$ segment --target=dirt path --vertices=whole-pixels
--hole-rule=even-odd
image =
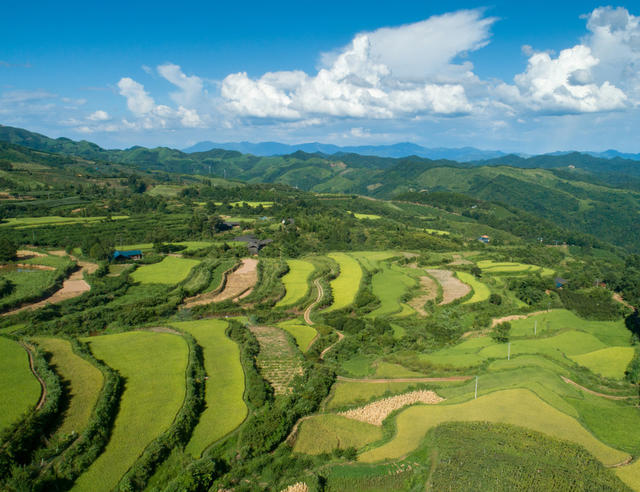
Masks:
[[[627,301],[625,301],[621,295],[622,294],[617,293],[613,293],[612,297],[614,301],[615,301],[623,305],[628,308],[633,309],[634,309],[634,307],[630,305]]]
[[[420,285],[421,289],[425,294],[412,298],[407,304],[422,316],[426,316],[430,314],[425,311],[424,306],[428,301],[437,299],[438,287],[436,281],[432,278],[428,276],[422,276],[420,279]]]
[[[435,278],[440,284],[443,290],[443,298],[439,305],[448,304],[467,295],[471,291],[471,287],[464,283],[454,276],[453,272],[449,270],[433,269],[427,269],[427,273]]]
[[[84,273],[91,274],[98,270],[98,265],[94,263],[84,262],[78,262],[79,269],[72,273],[69,278],[65,279],[61,288],[45,299],[34,303],[29,304],[3,314],[2,316],[12,315],[27,310],[32,310],[41,308],[49,304],[53,304],[77,297],[90,290],[90,285],[84,279]]]
[[[350,378],[341,376],[337,376],[337,380],[347,382],[383,383],[398,382],[404,383],[407,382],[443,382],[462,381],[466,381],[473,378],[473,376],[461,376],[439,377],[410,378],[400,378],[382,379]]]
[[[634,396],[619,396],[609,395],[593,391],[561,375],[562,380],[566,383],[570,384],[590,394],[612,400],[623,400],[637,398]]]
[[[304,318],[305,322],[309,325],[313,325],[314,323],[310,317],[312,309],[320,302],[324,295],[324,291],[319,279],[314,279],[314,285],[316,286],[318,293],[316,300],[305,309],[304,314]]]
[[[36,411],[40,409],[44,404],[46,400],[47,393],[46,386],[43,380],[40,376],[35,369],[31,349],[26,343],[20,342],[20,343],[26,351],[28,355],[30,369],[39,382],[41,386],[41,395],[38,403],[35,409]]]
[[[511,315],[498,318],[493,318],[491,327],[493,327],[500,323],[505,322],[516,321],[514,320],[524,319],[541,314],[548,313],[551,311],[545,310],[541,310],[543,311],[538,311],[526,314],[520,315]]]
[[[341,332],[337,331],[336,332],[338,336],[338,340],[326,348],[322,351],[319,357],[320,360],[324,360],[324,357],[326,353],[327,353],[344,338],[344,336]]]
[[[29,250],[17,250],[16,254],[19,259],[27,259],[35,257],[44,257],[47,255],[45,254],[40,252]]]

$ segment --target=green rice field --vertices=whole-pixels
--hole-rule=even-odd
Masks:
[[[40,398],[41,390],[40,384],[30,370],[27,351],[19,344],[8,338],[0,336],[0,374],[3,374],[0,378],[0,406],[0,431],[19,419],[23,413],[34,408]]]
[[[382,438],[382,429],[374,425],[333,414],[315,416],[303,421],[300,425],[297,438],[294,447],[294,452],[315,455],[330,452],[335,449],[345,449],[351,447],[358,448]]]
[[[206,407],[201,416],[189,442],[185,449],[194,456],[199,457],[208,446],[237,428],[244,420],[248,412],[243,396],[245,386],[243,370],[240,361],[240,352],[238,346],[224,334],[228,324],[224,321],[211,319],[173,323],[172,326],[185,331],[191,333],[203,350],[205,369],[208,377],[205,389],[205,399]]]
[[[361,382],[339,381],[333,386],[331,396],[326,407],[329,410],[350,406],[355,406],[364,404],[374,399],[382,398],[387,394],[395,394],[405,392],[417,383],[405,382],[397,382],[375,383]]]
[[[317,335],[317,331],[312,327],[298,320],[291,320],[279,323],[278,324],[279,327],[285,330],[293,336],[299,349],[303,352],[306,352]]]
[[[50,362],[55,370],[68,385],[70,399],[69,404],[58,432],[62,434],[68,434],[73,432],[80,433],[88,422],[103,385],[103,377],[101,371],[83,358],[73,352],[71,344],[68,340],[56,338],[46,338],[42,337],[35,339],[40,347],[51,354]]]
[[[115,488],[120,479],[150,442],[170,426],[182,405],[185,394],[185,374],[188,357],[188,347],[182,337],[173,334],[137,331],[86,338],[94,355],[119,372],[126,380],[119,411],[109,442],[105,450],[83,475],[77,480],[74,490],[83,491],[107,491]]]
[[[344,308],[352,304],[359,289],[363,273],[358,261],[351,256],[345,253],[331,253],[327,255],[339,264],[340,272],[338,277],[331,281],[330,285],[333,295],[333,304],[326,310],[327,312]]]
[[[284,307],[294,305],[298,302],[306,297],[309,291],[309,280],[315,269],[314,264],[309,261],[294,259],[288,259],[287,263],[289,267],[289,272],[282,277],[282,281],[285,287],[285,295],[276,305],[276,307]]]
[[[387,444],[363,453],[360,457],[360,461],[369,462],[399,458],[416,449],[428,431],[440,423],[452,421],[482,421],[523,426],[544,433],[553,437],[570,441],[582,445],[604,464],[614,464],[623,461],[629,455],[606,445],[597,439],[574,419],[552,407],[528,390],[515,389],[495,392],[458,405],[417,405],[400,412],[396,418],[397,432]]]
[[[382,263],[381,266],[382,270],[374,275],[372,279],[372,289],[373,293],[381,302],[380,306],[371,312],[369,316],[375,317],[380,316],[386,316],[397,313],[402,314],[412,314],[414,310],[401,301],[402,296],[406,294],[410,288],[416,286],[416,280],[407,274],[399,266]]]
[[[8,218],[0,224],[0,227],[14,227],[20,229],[38,227],[43,226],[62,225],[99,222],[100,221],[107,220],[107,216],[89,217],[71,217],[50,216],[46,217],[30,217]],[[130,216],[111,216],[111,220],[121,220],[128,219]]]
[[[551,276],[556,272],[551,269],[534,265],[514,262],[495,262],[492,260],[481,260],[477,262],[477,266],[482,269],[483,273],[494,274],[516,274],[537,272],[544,276]]]
[[[195,260],[171,256],[166,256],[161,262],[153,264],[141,266],[131,274],[131,278],[135,281],[145,284],[153,283],[168,284],[177,284],[184,280],[188,275],[191,269],[200,262]]]
[[[483,283],[477,280],[476,277],[469,273],[459,271],[455,273],[459,279],[463,282],[471,286],[473,290],[473,294],[471,298],[465,301],[464,304],[470,304],[484,301],[488,299],[490,295],[490,291],[488,287]]]
[[[622,379],[628,366],[634,355],[634,347],[608,347],[583,354],[571,356],[571,359],[595,373],[605,377],[616,379]]]

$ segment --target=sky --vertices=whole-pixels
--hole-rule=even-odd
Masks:
[[[428,147],[473,147],[525,153],[577,150],[640,152],[640,1],[609,5],[592,1],[478,2],[387,1],[259,2],[10,2],[0,18],[0,124],[20,127],[54,137],[90,140],[110,149],[139,145],[184,148],[200,141],[226,142],[237,141],[321,142],[342,145],[375,145],[409,141]]]

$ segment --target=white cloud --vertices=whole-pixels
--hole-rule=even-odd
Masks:
[[[251,79],[243,72],[228,75],[222,82],[221,95],[229,111],[239,115],[259,118],[296,119],[322,116],[381,119],[399,118],[420,114],[454,115],[471,113],[474,109],[466,94],[465,85],[477,82],[470,63],[454,64],[453,60],[458,56],[486,45],[489,35],[489,28],[496,19],[482,18],[481,11],[474,10],[436,16],[418,23],[356,35],[350,45],[337,52],[324,56],[325,66],[312,76],[300,71],[269,72],[257,79]]]
[[[124,77],[118,83],[120,94],[127,99],[127,106],[136,118],[133,122],[123,118],[122,122],[123,128],[134,129],[142,129],[167,128],[178,126],[191,128],[203,126],[203,122],[196,109],[187,108],[181,105],[176,109],[160,104],[156,104],[155,100],[148,94],[143,85],[128,77]],[[170,66],[178,69],[169,68],[167,72],[172,79],[175,75],[179,81],[180,68],[176,66]],[[187,88],[191,82],[187,81],[183,83]]]
[[[93,113],[87,117],[88,120],[93,121],[105,121],[110,119],[109,115],[106,111],[102,110],[98,110]]]
[[[201,79],[195,75],[191,76],[186,76],[182,71],[180,66],[169,63],[161,65],[157,68],[159,74],[168,81],[179,88],[181,90],[170,94],[173,101],[182,106],[193,107],[199,103],[204,95],[203,88],[203,83]]]
[[[514,77],[515,85],[500,84],[496,92],[506,102],[515,106],[522,106],[530,110],[554,114],[596,112],[623,109],[627,103],[627,98],[623,91],[607,81],[600,83],[594,82],[593,69],[600,61],[592,55],[590,47],[578,45],[573,48],[562,50],[556,58],[547,53],[535,53],[529,59],[526,71]]]

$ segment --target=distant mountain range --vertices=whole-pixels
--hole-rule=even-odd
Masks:
[[[214,149],[231,150],[258,156],[269,156],[290,154],[299,151],[310,153],[321,153],[327,155],[343,153],[353,153],[372,156],[397,158],[411,156],[423,157],[435,160],[444,159],[461,162],[491,159],[507,155],[503,152],[492,150],[483,150],[472,147],[452,148],[428,148],[409,142],[403,142],[390,145],[348,146],[340,146],[315,142],[290,145],[277,142],[262,142],[258,143],[244,142],[229,142],[219,143],[204,141],[182,150],[187,153],[204,152]]]

